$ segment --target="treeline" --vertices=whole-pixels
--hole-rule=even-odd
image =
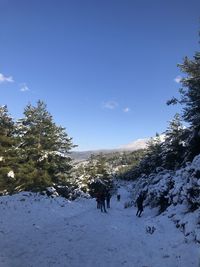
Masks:
[[[123,169],[126,168],[130,168],[136,165],[137,165],[140,160],[145,154],[145,149],[138,149],[140,150],[132,151],[125,151],[119,152],[121,151],[112,152],[104,154],[105,159],[108,164],[109,164],[111,168],[115,169],[116,168],[123,172]],[[98,155],[93,155],[93,158],[97,158],[95,159],[101,158],[101,154],[96,154]]]
[[[92,154],[88,160],[83,162],[76,163],[73,173],[75,178],[77,176],[76,183],[77,187],[81,189],[83,192],[88,193],[92,195],[96,192],[102,189],[106,189],[111,191],[115,191],[115,178],[123,178],[124,173],[136,166],[141,159],[145,155],[145,150],[138,150],[136,151],[116,152]]]
[[[74,177],[78,177],[76,179],[76,184],[79,189],[86,193],[88,193],[93,196],[96,192],[106,190],[113,190],[114,188],[114,175],[111,166],[108,162],[106,156],[107,155],[100,153],[102,154],[96,155],[92,154],[88,160],[82,163],[79,163],[75,165],[74,170]]]
[[[139,164],[140,160],[143,158],[146,153],[146,150],[144,149],[138,149],[140,150],[132,151],[125,151],[119,152],[119,151],[103,154],[105,155],[101,154],[92,155],[90,159],[91,160],[98,160],[104,157],[105,161],[107,164],[109,171],[115,175],[117,175],[117,176],[119,179],[121,175],[123,178],[123,174],[130,170]]]
[[[71,171],[72,167],[71,160],[69,153],[74,146],[72,142],[72,138],[70,138],[63,127],[56,125],[44,102],[38,101],[36,106],[27,105],[24,110],[24,117],[16,121],[13,120],[8,111],[7,106],[1,106],[0,109],[0,191],[6,190],[9,192],[13,192],[23,190],[34,190],[39,191],[48,186],[55,184],[67,185],[71,183]]]
[[[156,137],[151,139],[148,145],[147,152],[143,159],[139,162],[138,166],[133,168],[124,175],[124,179],[136,179],[142,174],[149,174],[161,170],[162,168],[171,170],[175,170],[186,164],[186,162],[191,162],[196,155],[200,154],[200,52],[196,52],[192,60],[185,56],[183,63],[178,65],[183,74],[183,76],[180,82],[182,86],[179,90],[180,95],[179,99],[173,97],[171,100],[167,101],[167,105],[178,104],[182,105],[182,114],[176,114],[170,123],[167,129],[162,136],[157,134]],[[183,127],[183,123],[186,123],[187,127]]]
[[[67,135],[65,128],[56,125],[51,114],[47,111],[47,107],[45,103],[39,100],[35,106],[27,105],[24,110],[24,117],[15,122],[9,114],[7,106],[0,106],[0,194],[12,193],[24,190],[41,192],[49,187],[54,186],[52,190],[68,198],[71,194],[72,198],[87,192],[92,195],[97,191],[103,189],[113,189],[113,173],[110,166],[111,159],[101,155],[96,156],[92,155],[90,159],[83,164],[75,164],[70,156],[71,149],[75,147],[72,142],[72,138]],[[124,162],[124,156],[120,161]]]

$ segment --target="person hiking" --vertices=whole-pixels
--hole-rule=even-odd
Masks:
[[[143,209],[144,194],[140,193],[136,201],[137,206],[138,210],[137,211],[136,216],[141,217],[141,213],[143,212],[144,208]]]
[[[106,194],[106,202],[107,208],[110,208],[110,203],[111,195],[109,191],[107,191]]]
[[[105,206],[105,198],[106,200],[105,192],[101,192],[100,197],[100,206],[101,212],[103,212],[107,213]]]
[[[117,197],[117,201],[120,201],[121,196],[118,192]]]

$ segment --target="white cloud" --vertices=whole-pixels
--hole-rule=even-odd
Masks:
[[[0,73],[0,83],[2,83],[10,82],[10,83],[15,81],[13,79],[12,76],[5,76],[4,74]]]
[[[176,83],[180,83],[180,82],[182,78],[179,74],[174,80]]]
[[[29,87],[24,83],[20,85],[20,91],[23,92],[30,91]]]
[[[128,107],[127,107],[123,109],[123,112],[126,113],[130,112],[130,108]]]
[[[104,103],[103,104],[103,108],[109,109],[113,109],[112,110],[118,107],[118,103],[114,101],[108,101]]]

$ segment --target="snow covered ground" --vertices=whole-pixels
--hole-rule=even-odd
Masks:
[[[146,208],[143,216],[139,218],[135,216],[136,211],[135,207],[124,209],[124,203],[128,200],[129,194],[125,186],[120,188],[121,197],[121,201],[117,202],[115,195],[111,200],[111,207],[107,213],[102,213],[96,209],[96,201],[93,199],[81,199],[71,202],[59,197],[54,199],[38,195],[25,192],[11,196],[0,197],[0,267],[78,267],[82,266],[87,267],[166,267],[200,267],[200,249],[199,244],[186,240],[183,234],[167,216],[157,216],[155,211]],[[147,232],[148,227],[154,227],[155,231],[151,234]]]

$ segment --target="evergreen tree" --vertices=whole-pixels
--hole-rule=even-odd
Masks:
[[[156,135],[154,138],[151,138],[147,145],[148,145],[147,150],[147,152],[144,163],[142,164],[146,165],[147,174],[155,170],[156,168],[161,166],[162,164],[162,156],[161,158],[162,150],[162,142],[163,144],[161,137],[157,132]]]
[[[133,172],[132,170],[133,179],[137,178],[138,177],[142,174],[150,174],[150,173],[155,171],[158,166],[159,168],[162,164],[162,156],[161,158],[162,150],[162,143],[163,143],[159,134],[157,133],[156,132],[156,137],[150,139],[147,144],[147,150],[145,155],[141,160],[138,165],[139,166],[134,167]]]
[[[80,173],[80,169],[82,171],[82,175],[80,175],[76,182],[77,186],[85,192],[89,192],[92,196],[99,191],[110,189],[113,187],[113,178],[110,172],[109,168],[109,164],[107,163],[106,156],[101,153],[102,154],[94,155],[92,154],[87,163],[88,164],[83,164],[78,168],[77,169],[76,173]]]
[[[22,164],[21,173],[21,180],[18,182],[24,184],[27,189],[34,188],[42,188],[53,183],[66,183],[70,177],[71,161],[69,154],[70,149],[74,147],[72,143],[72,138],[69,138],[63,127],[56,126],[51,115],[47,110],[46,106],[43,101],[38,101],[36,107],[29,104],[24,111],[24,118],[18,121],[17,133],[20,138],[20,160]]]
[[[108,166],[106,160],[106,158],[102,153],[98,155],[96,165],[97,170],[97,174],[102,176],[103,178],[104,176],[104,180],[105,178],[106,180],[109,175],[108,170]]]
[[[0,190],[11,189],[13,186],[15,179],[16,172],[18,167],[17,160],[16,149],[15,144],[16,146],[16,139],[14,136],[14,128],[15,126],[13,121],[8,112],[7,106],[1,106],[0,109]]]
[[[190,124],[192,133],[189,140],[187,160],[192,160],[194,156],[200,153],[200,52],[196,52],[192,60],[187,57],[185,57],[183,64],[179,64],[180,69],[186,76],[181,80],[182,88],[179,90],[181,97],[180,99],[173,98],[166,103],[168,104],[173,104],[180,103],[183,107],[183,119]]]
[[[183,157],[185,148],[185,136],[186,130],[183,126],[180,119],[180,115],[176,113],[172,121],[170,121],[169,125],[166,131],[165,132],[165,140],[162,146],[162,151],[163,149],[162,156],[162,162],[163,162],[162,166],[165,168],[169,169],[173,169],[180,166],[181,162],[183,161]]]
[[[179,102],[184,105],[183,118],[188,122],[196,129],[200,130],[200,52],[197,52],[195,55],[193,60],[191,60],[186,57],[183,64],[179,65],[182,72],[186,73],[187,77],[183,78],[182,81],[183,88],[179,91],[182,97],[180,101]]]

